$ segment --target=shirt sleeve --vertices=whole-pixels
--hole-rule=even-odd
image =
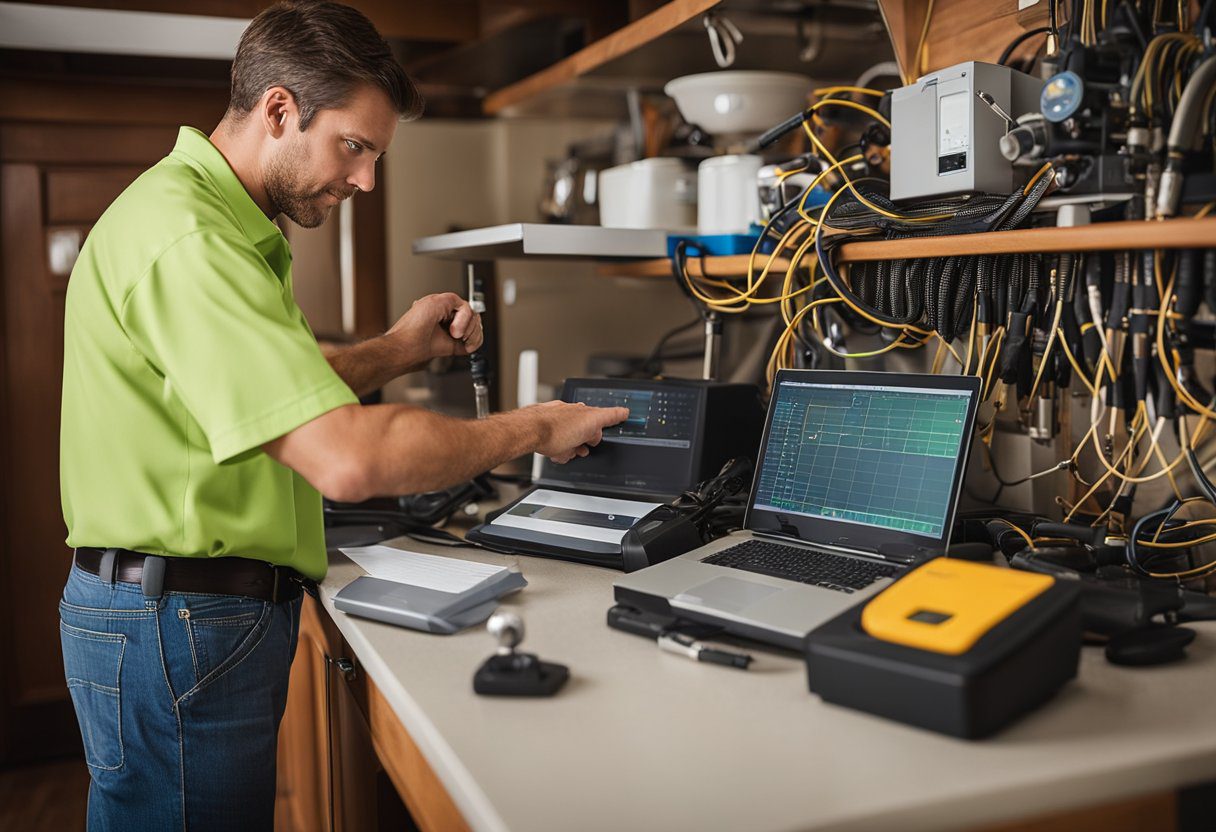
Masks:
[[[250,242],[217,233],[201,231],[182,238],[163,252],[127,295],[120,311],[121,322],[134,346],[166,380],[202,429],[217,465],[281,436],[334,408],[359,401],[326,361],[287,289]]]

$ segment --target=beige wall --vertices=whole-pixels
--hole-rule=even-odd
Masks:
[[[416,297],[436,291],[464,291],[457,262],[412,256],[409,245],[417,237],[443,233],[455,226],[468,228],[512,222],[537,221],[546,159],[563,157],[568,143],[611,130],[611,123],[567,120],[523,120],[472,122],[424,121],[402,127],[384,163],[390,250],[389,312],[392,318],[404,312]],[[672,283],[601,277],[592,264],[573,262],[532,262],[522,260],[499,263],[499,287],[514,281],[514,304],[499,306],[503,365],[497,375],[505,407],[516,402],[516,369],[520,349],[539,350],[541,382],[557,386],[566,376],[583,374],[587,355],[599,351],[647,354],[662,332],[692,317],[691,307]],[[395,398],[406,394],[398,387],[391,392]]]

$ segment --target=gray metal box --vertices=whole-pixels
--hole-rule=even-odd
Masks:
[[[891,199],[902,200],[968,192],[1009,193],[1017,184],[1014,166],[1000,154],[999,141],[1007,130],[1005,120],[976,95],[980,91],[988,94],[1013,118],[1038,109],[1042,81],[1007,67],[979,62],[966,62],[923,76],[913,84],[894,90],[891,105]]]

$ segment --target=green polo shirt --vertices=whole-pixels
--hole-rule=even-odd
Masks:
[[[320,496],[303,478],[263,453],[261,446],[332,409],[358,401],[323,356],[292,294],[290,248],[278,228],[261,212],[217,149],[197,130],[182,127],[174,151],[130,185],[106,211],[89,235],[70,278],[66,302],[60,473],[62,504],[70,546],[121,547],[149,553],[196,557],[240,556],[291,566],[306,575],[321,579],[327,567]]]

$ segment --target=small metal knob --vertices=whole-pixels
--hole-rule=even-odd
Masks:
[[[499,642],[498,652],[505,655],[514,652],[514,650],[523,640],[525,631],[523,622],[518,614],[511,612],[499,612],[492,615],[487,623],[487,629]]]

